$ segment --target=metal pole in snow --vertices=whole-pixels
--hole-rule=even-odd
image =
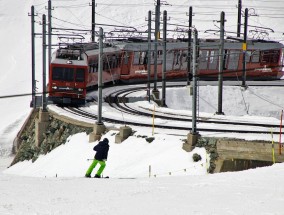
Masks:
[[[100,26],[99,33],[99,65],[98,82],[98,115],[97,124],[103,124],[102,121],[102,70],[103,52],[103,30]]]
[[[190,7],[189,10],[189,22],[188,39],[188,54],[187,59],[188,57],[187,62],[187,85],[190,85],[191,77],[190,79],[191,69],[191,52],[190,54],[191,48],[191,39],[192,35],[191,37],[192,31],[191,33],[192,21],[192,7]]]
[[[158,78],[157,73],[158,73],[157,69],[158,65],[157,67],[158,47],[158,40],[160,37],[160,27],[159,29],[160,21],[160,0],[157,0],[157,3],[155,11],[155,35],[154,52],[154,83],[154,87],[153,91],[157,91],[157,80]]]
[[[241,29],[241,14],[242,4],[242,0],[239,0],[238,5],[238,16],[237,31],[237,37],[240,37]]]
[[[52,25],[51,16],[52,18],[51,11],[52,9],[51,4],[51,0],[49,0],[48,3],[48,66],[49,64],[48,68],[50,68],[51,58],[51,54],[52,50],[51,52],[52,36],[51,38],[52,32]]]
[[[34,22],[35,24],[34,15],[34,6],[32,6],[31,9],[31,39],[32,63],[32,100],[33,108],[36,108],[35,94],[36,90],[35,71],[35,29]]]
[[[242,83],[242,87],[246,88],[246,61],[247,45],[247,35],[248,19],[248,8],[246,8],[245,10],[245,14],[244,31],[243,48],[243,66]]]
[[[91,42],[95,42],[95,0],[92,0],[92,23],[91,38]]]
[[[149,101],[150,103],[150,89],[151,75],[150,77],[151,73],[151,11],[149,11],[148,14],[148,45],[147,62],[148,79],[147,86],[148,103]]]
[[[47,105],[46,92],[47,94],[46,85],[46,16],[47,15],[43,14],[42,19],[42,37],[43,35],[42,43],[43,55],[42,53],[43,61],[43,87],[42,104],[42,111],[47,111]]]
[[[161,103],[162,107],[166,107],[167,106],[166,103],[166,62],[166,46],[167,40],[166,42],[167,35],[166,37],[167,31],[167,11],[164,11],[163,16],[163,56],[162,79],[162,99]]]
[[[224,115],[223,111],[222,110],[223,89],[223,76],[224,58],[224,28],[225,18],[225,14],[222,10],[221,14],[220,29],[220,41],[219,58],[219,66],[218,83],[218,111],[215,113],[218,115]]]
[[[193,64],[192,62],[193,68],[193,88],[192,105],[192,133],[193,135],[197,133],[196,124],[196,113],[197,89],[196,69],[197,63],[197,55],[196,57],[197,51],[197,45],[198,33],[196,29],[194,29],[193,34],[193,49],[192,47],[193,53]]]

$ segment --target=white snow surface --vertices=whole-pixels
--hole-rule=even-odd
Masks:
[[[239,172],[223,173],[211,175],[206,172],[208,165],[208,156],[203,148],[196,148],[192,153],[187,153],[182,150],[182,139],[185,139],[188,132],[156,129],[154,135],[155,139],[151,144],[137,135],[152,137],[152,129],[133,127],[136,133],[121,144],[114,144],[115,131],[111,131],[102,136],[110,139],[110,151],[104,175],[109,175],[111,179],[96,179],[83,177],[91,161],[86,160],[93,158],[94,153],[91,148],[98,142],[88,143],[88,137],[84,132],[69,137],[68,141],[48,154],[40,157],[35,162],[25,161],[7,169],[12,160],[11,150],[15,136],[28,116],[30,97],[16,97],[7,99],[0,99],[1,122],[0,129],[0,214],[7,215],[52,215],[66,214],[127,215],[187,214],[206,215],[244,215],[248,214],[267,215],[282,215],[284,198],[284,164],[276,164],[272,166]],[[42,14],[46,13],[47,0],[1,0],[0,24],[2,31],[0,35],[2,54],[0,60],[1,65],[0,92],[1,96],[31,92],[30,25],[30,6],[35,4],[37,24],[41,19]],[[280,124],[280,111],[284,108],[282,87],[272,87],[267,90],[255,87],[250,88],[241,95],[241,91],[234,87],[225,87],[224,119],[265,122]],[[142,29],[146,26],[145,18],[149,10],[154,10],[153,0],[120,1],[107,0],[98,2],[96,22],[123,25],[135,25]],[[237,1],[216,1],[209,11],[218,11],[218,15],[207,15],[203,20],[197,13],[208,12],[207,4],[199,1],[181,1],[167,0],[168,4],[179,5],[185,4],[192,5],[197,15],[192,19],[197,29],[204,30],[214,28],[213,23],[204,20],[218,20],[220,11],[226,10],[226,30],[235,29]],[[71,23],[76,23],[84,28],[90,28],[90,9],[88,0],[60,1],[52,1],[55,8],[53,22],[56,27],[74,27]],[[156,109],[163,112],[177,112],[191,116],[191,102],[185,89],[172,89],[167,92],[167,109]],[[200,88],[200,116],[222,119],[222,116],[216,116],[216,87],[206,86]],[[267,18],[251,16],[248,21],[252,24],[275,28],[271,38],[280,40],[284,18]],[[277,8],[268,1],[244,1],[244,7],[255,8],[260,15],[269,12],[278,15],[284,5],[281,1],[276,2]],[[174,22],[186,23],[188,7],[163,5],[162,10],[166,9]],[[41,38],[36,38],[36,79],[40,81],[37,90],[41,92]],[[243,135],[247,139],[260,139],[271,140],[271,135]],[[153,104],[138,102],[133,106],[153,109]],[[202,160],[196,163],[191,160],[193,152],[202,155]],[[204,134],[206,136],[226,136],[235,137],[235,134]],[[41,26],[37,25],[36,31],[41,33]],[[96,105],[88,108],[96,112]],[[274,135],[274,140],[279,141],[279,135]],[[149,165],[151,165],[151,176],[149,179]],[[121,118],[121,114],[109,113]],[[56,38],[52,38],[55,43],[59,42]],[[137,8],[137,3],[144,4]],[[204,34],[205,38],[213,36]],[[83,7],[74,6],[79,4]],[[68,8],[61,6],[72,6]]]

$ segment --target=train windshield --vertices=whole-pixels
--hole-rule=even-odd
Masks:
[[[85,70],[81,68],[77,68],[79,69],[76,69],[76,74],[75,81],[78,82],[84,82],[85,78]]]
[[[64,81],[73,81],[74,79],[74,68],[55,67],[54,67],[52,71],[52,78],[53,80]]]
[[[75,68],[61,67],[54,67],[52,70],[52,80],[59,81],[66,81],[73,82],[75,78],[75,81],[78,82],[84,82],[85,78],[85,69],[81,68],[77,68],[75,71]],[[75,74],[75,77],[74,76]]]

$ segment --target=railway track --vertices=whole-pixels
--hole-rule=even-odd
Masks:
[[[103,114],[102,119],[103,121],[113,123],[148,127],[152,127],[152,120],[150,120],[153,116],[152,110],[141,107],[139,109],[131,107],[128,102],[131,94],[142,90],[146,90],[146,87],[135,87],[135,88],[115,90],[115,92],[111,92],[105,95],[105,102],[109,104],[108,110],[116,112],[120,115],[124,115],[123,119],[117,118]],[[197,120],[197,130],[202,132],[235,133],[267,134],[271,133],[272,130],[274,134],[279,134],[279,125],[262,123],[246,122],[222,120],[219,119],[199,117]],[[155,127],[164,129],[191,130],[191,126],[192,120],[190,115],[180,115],[172,113],[167,113],[155,112],[155,121]],[[89,119],[96,120],[97,118],[96,111],[89,111],[88,108],[79,108],[69,107],[64,110]],[[177,87],[180,85],[171,85],[170,87]]]

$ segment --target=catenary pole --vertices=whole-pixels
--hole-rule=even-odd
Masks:
[[[95,42],[95,0],[92,0],[92,21],[91,25],[92,23],[91,37],[91,41],[94,42]]]
[[[162,107],[166,107],[167,106],[166,103],[166,63],[167,65],[166,58],[167,54],[166,50],[167,38],[167,12],[166,9],[163,13],[163,56],[162,79],[162,98],[161,105]]]
[[[158,46],[158,40],[160,37],[160,26],[159,28],[160,22],[160,0],[157,0],[157,4],[155,10],[155,35],[154,52],[154,87],[153,91],[157,91],[157,68]]]
[[[246,88],[246,61],[247,45],[247,35],[248,19],[248,8],[246,8],[245,11],[245,16],[244,27],[244,31],[243,48],[243,65],[242,82],[242,87]]]
[[[240,37],[241,29],[241,16],[242,4],[242,0],[238,0],[238,15],[237,30],[237,37]]]
[[[47,111],[47,101],[46,92],[47,94],[46,85],[46,16],[44,13],[42,16],[42,45],[43,55],[42,53],[43,61],[43,84],[42,82],[43,87],[42,104],[42,112]]]
[[[189,7],[189,22],[188,39],[188,51],[187,68],[187,85],[190,85],[191,77],[191,40],[192,34],[191,36],[192,32],[191,30],[192,24],[192,15],[193,17],[192,11],[192,7]]]
[[[52,40],[52,15],[51,13],[52,9],[51,4],[51,0],[49,0],[48,3],[48,68],[50,69],[51,58],[52,52],[51,48]]]
[[[225,14],[222,10],[221,14],[220,27],[220,40],[219,57],[219,66],[218,83],[218,110],[216,113],[216,114],[221,115],[223,115],[222,107],[223,89],[223,77],[224,59],[224,28],[225,18]]]
[[[103,30],[100,26],[99,31],[99,65],[98,82],[98,113],[97,124],[103,124],[102,121],[102,70],[103,52]]]
[[[35,99],[36,89],[35,72],[35,25],[35,20],[34,15],[35,17],[34,10],[34,6],[31,6],[31,48],[32,54],[31,52],[32,68],[32,102],[33,108],[36,108],[36,103]]]
[[[190,132],[194,135],[197,134],[196,123],[196,117],[197,113],[196,109],[197,101],[197,80],[196,76],[197,62],[197,47],[198,33],[196,29],[194,29],[193,32],[193,48],[192,46],[193,54],[192,64],[193,68],[192,72],[193,77],[192,79],[193,83],[193,87],[192,104],[192,132]]]
[[[147,62],[147,72],[148,76],[147,85],[147,92],[148,100],[150,103],[150,90],[151,74],[151,19],[152,19],[151,15],[151,11],[149,11],[148,14],[148,45]]]

